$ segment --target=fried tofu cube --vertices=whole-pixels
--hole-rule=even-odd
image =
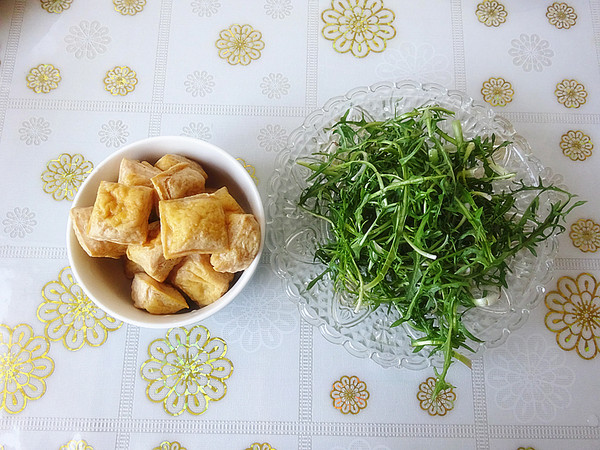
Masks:
[[[212,196],[220,201],[223,207],[226,214],[230,213],[234,213],[243,214],[244,210],[243,209],[229,192],[228,187],[222,187],[209,195]]]
[[[134,279],[135,274],[140,273],[145,273],[144,269],[140,265],[135,262],[131,260],[125,255],[123,258],[123,267],[126,278],[130,279]]]
[[[90,257],[105,257],[114,259],[118,259],[125,254],[127,247],[128,246],[107,241],[94,239],[89,236],[87,231],[93,207],[78,207],[70,209],[70,216],[74,232],[81,247]]]
[[[139,265],[143,270],[147,274],[158,281],[163,282],[167,277],[172,268],[179,262],[179,259],[172,259],[168,260],[164,258],[159,222],[154,222],[149,225],[148,236],[147,240],[142,244],[133,244],[128,246],[126,253],[128,258]]]
[[[227,214],[227,222],[229,243],[229,247],[226,251],[212,254],[209,260],[216,271],[234,273],[246,269],[252,262],[258,253],[261,239],[260,227],[255,217],[251,214]]]
[[[201,165],[195,161],[181,155],[173,154],[167,154],[162,157],[155,163],[155,167],[163,171],[167,170],[173,166],[177,164],[184,163],[188,164],[190,167],[200,172],[205,180],[208,179],[208,175]]]
[[[160,224],[163,252],[166,259],[171,259],[195,253],[207,254],[225,251],[228,247],[228,238],[225,217],[225,213],[221,204],[218,200],[204,194],[200,194],[180,199],[164,200],[159,201]]]
[[[89,224],[88,235],[95,239],[104,240],[121,244],[140,244],[146,241],[148,227],[148,221],[153,205],[153,189],[143,186],[129,186],[119,183],[101,181],[92,211]]]
[[[199,171],[194,169],[188,163],[179,163],[160,173],[151,178],[151,182],[157,193],[160,200],[175,199],[190,196],[204,192],[205,186],[205,177]]]
[[[145,310],[152,314],[172,314],[182,310],[188,308],[188,304],[182,294],[174,287],[164,283],[160,283],[145,273],[136,273],[133,279],[131,287],[131,296],[135,307]]]
[[[200,306],[206,306],[212,303],[224,295],[228,290],[230,284],[233,279],[233,274],[216,272],[211,265],[209,255],[195,254],[185,258],[181,263],[172,270],[168,278],[172,285],[178,288],[186,294],[192,300]]]
[[[119,171],[118,182],[130,186],[144,186],[153,188],[151,178],[161,173],[161,170],[153,166],[146,161],[140,161],[123,158],[121,161]]]

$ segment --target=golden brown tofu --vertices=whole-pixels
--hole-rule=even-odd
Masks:
[[[196,254],[187,257],[177,266],[172,270],[168,278],[172,285],[178,288],[186,294],[195,302],[200,306],[205,306],[212,303],[221,297],[228,291],[230,283],[233,278],[233,274],[216,272],[211,265],[209,259],[209,255]]]
[[[146,240],[148,227],[148,219],[152,208],[154,191],[150,188],[143,186],[129,186],[119,183],[102,181],[99,187],[89,223],[88,234],[91,238],[123,244],[141,244]]]
[[[127,256],[123,256],[123,267],[126,278],[131,279],[138,273],[145,273],[143,268],[138,264],[133,261],[131,261]]]
[[[203,167],[199,163],[181,155],[173,154],[167,154],[162,157],[155,163],[155,167],[159,168],[159,169],[164,171],[177,164],[181,163],[185,163],[194,169],[201,173],[205,180],[209,178]]]
[[[219,272],[227,272],[234,273],[246,269],[252,262],[256,256],[259,250],[261,237],[260,227],[255,217],[251,214],[227,214],[227,221],[229,244],[229,249],[223,252],[215,253],[211,255],[210,261],[215,270]]]
[[[212,196],[220,201],[226,214],[229,213],[234,213],[243,214],[244,212],[243,208],[242,208],[229,192],[228,187],[222,187],[209,195]]]
[[[151,178],[161,173],[161,170],[151,165],[145,161],[140,162],[140,161],[123,158],[120,165],[118,182],[130,186],[144,186],[153,188]]]
[[[70,209],[70,215],[73,229],[78,241],[80,245],[87,254],[92,257],[104,257],[117,259],[124,255],[127,248],[127,245],[118,244],[102,240],[93,239],[88,235],[87,231],[93,207],[79,207]]]
[[[160,282],[164,281],[173,267],[181,260],[177,258],[168,260],[164,258],[159,222],[154,222],[149,225],[148,236],[147,240],[142,244],[133,244],[128,246],[127,251],[127,257],[142,268],[145,273]]]
[[[134,306],[140,309],[144,309],[152,314],[172,314],[182,310],[188,308],[188,304],[182,294],[172,286],[157,281],[145,273],[136,273],[133,279],[131,289],[131,294]]]
[[[207,254],[224,251],[228,248],[228,238],[224,211],[220,202],[216,199],[203,194],[178,199],[161,200],[159,204],[161,235],[165,259],[170,259],[195,253]]]
[[[151,182],[157,193],[160,200],[175,199],[190,196],[204,192],[205,186],[205,178],[200,172],[194,169],[188,163],[179,163],[151,178]]]

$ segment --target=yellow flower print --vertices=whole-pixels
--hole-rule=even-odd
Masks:
[[[118,12],[123,15],[130,15],[132,16],[142,11],[146,4],[146,0],[113,0],[114,9]]]
[[[258,184],[259,180],[256,176],[256,168],[250,164],[247,163],[243,158],[239,157],[235,159],[238,160],[250,175],[253,180],[254,180],[255,184]]]
[[[549,292],[544,299],[549,311],[545,317],[545,325],[551,331],[557,333],[556,338],[558,344],[561,349],[568,351],[575,349],[582,358],[590,360],[597,356],[600,351],[600,287],[596,279],[591,274],[581,273],[576,279],[566,276],[559,278],[557,285],[558,290]]]
[[[27,401],[41,398],[46,390],[46,379],[54,372],[54,361],[47,356],[50,344],[44,336],[34,336],[32,328],[27,324],[19,324],[14,329],[0,323],[0,385],[2,393],[0,408],[11,414],[19,413],[26,407]]]
[[[578,248],[583,252],[596,252],[600,246],[600,226],[590,219],[580,219],[571,225],[569,235],[574,246]]]
[[[340,53],[351,52],[353,56],[360,58],[367,56],[371,51],[377,53],[384,52],[388,41],[396,36],[396,31],[392,24],[395,18],[394,12],[384,7],[382,0],[332,0],[330,9],[323,10],[322,19],[325,24],[322,31],[324,38],[333,42],[334,49]]]
[[[55,200],[64,200],[62,199],[72,200],[79,187],[93,169],[93,164],[85,159],[81,154],[71,155],[63,152],[59,157],[48,162],[47,169],[43,172],[41,177],[44,184],[43,188],[44,192],[51,194]]]
[[[561,136],[560,147],[564,155],[575,161],[583,161],[592,155],[593,144],[589,136],[585,135],[582,131],[576,130],[571,130]]]
[[[559,103],[563,104],[566,108],[578,108],[586,103],[587,93],[584,86],[573,79],[570,80],[566,79],[560,82],[556,85],[555,94]]]
[[[52,90],[57,88],[58,84],[61,80],[60,70],[51,64],[41,64],[30,70],[26,77],[27,86],[36,93],[48,93]]]
[[[483,86],[481,92],[485,101],[493,106],[505,106],[512,101],[514,93],[511,83],[501,78],[491,78],[483,83]]]
[[[429,415],[434,416],[444,416],[446,413],[454,408],[454,403],[457,397],[452,388],[448,388],[440,391],[434,398],[433,394],[436,382],[436,378],[430,377],[419,385],[419,390],[417,394],[417,399],[419,400],[421,409],[428,412]]]
[[[574,8],[565,3],[555,2],[547,8],[546,16],[548,19],[549,23],[559,29],[568,29],[576,24],[577,15],[575,12]]]
[[[226,60],[230,65],[248,65],[254,60],[260,59],[261,51],[265,48],[265,44],[262,40],[262,34],[251,26],[247,24],[245,25],[234,24],[228,28],[221,31],[219,35],[220,38],[216,41],[219,57]]]
[[[367,406],[367,401],[370,395],[367,389],[366,383],[360,380],[355,376],[342,376],[341,379],[333,383],[333,388],[329,396],[333,399],[333,406],[344,414],[357,414]]]
[[[45,10],[50,13],[61,13],[70,7],[73,1],[74,0],[41,0],[41,7]]]
[[[84,440],[80,439],[76,440],[77,439],[73,439],[61,446],[59,450],[94,450],[93,447]]]
[[[479,21],[489,27],[497,27],[506,22],[507,16],[508,14],[503,4],[495,0],[485,0],[477,5],[476,11],[476,15]]]
[[[252,445],[244,450],[277,450],[269,445],[271,444],[265,443],[257,443],[259,442],[255,443],[251,444]]]
[[[163,441],[159,446],[154,448],[153,450],[187,450],[186,448],[182,446],[179,442],[175,441],[171,442],[167,441]]]
[[[107,71],[104,79],[105,89],[113,95],[119,95],[124,96],[133,91],[138,81],[136,72],[127,66],[117,66]]]
[[[227,344],[220,338],[211,338],[208,329],[201,325],[197,325],[188,331],[185,327],[170,329],[164,339],[157,339],[149,345],[148,352],[150,359],[146,360],[141,368],[141,377],[149,383],[146,389],[147,396],[152,402],[162,403],[165,412],[176,417],[186,411],[196,416],[207,411],[210,401],[218,401],[224,397],[227,389],[225,381],[233,373],[233,363],[225,357],[227,350]]]
[[[37,318],[45,324],[45,335],[52,341],[62,340],[66,348],[74,351],[80,349],[86,344],[95,347],[102,345],[106,340],[109,332],[119,329],[123,323],[109,316],[92,302],[74,280],[70,267],[65,267],[60,272],[57,280],[47,283],[42,290],[42,296],[46,300],[39,305],[37,312]]]

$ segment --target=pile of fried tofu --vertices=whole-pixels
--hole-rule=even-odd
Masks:
[[[122,159],[117,182],[101,181],[93,206],[71,208],[70,215],[74,232],[82,248],[91,257],[123,259],[125,275],[131,279],[131,297],[135,306],[154,314],[170,314],[211,304],[227,292],[236,272],[246,269],[252,262],[259,251],[261,236],[260,227],[254,215],[246,213],[225,186],[215,189],[206,189],[208,175],[199,163],[181,155],[166,154],[153,165],[146,161]]]

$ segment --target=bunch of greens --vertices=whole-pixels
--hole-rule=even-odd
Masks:
[[[457,359],[469,364],[469,359],[457,351],[462,348],[472,351],[467,342],[479,340],[462,325],[461,318],[465,311],[490,299],[473,294],[506,287],[510,258],[524,248],[535,254],[536,245],[555,234],[564,231],[563,219],[579,202],[572,203],[573,195],[540,180],[537,185],[526,185],[522,181],[504,182],[509,188],[498,190],[498,181],[515,177],[493,160],[507,147],[508,142],[496,142],[495,136],[465,139],[459,121],[452,119],[453,112],[435,106],[419,108],[386,121],[348,120],[348,112],[333,127],[336,144],[299,163],[312,170],[298,203],[301,207],[330,224],[332,238],[318,247],[315,257],[326,265],[326,270],[309,284],[309,289],[326,274],[332,278],[336,290],[345,292],[356,299],[356,309],[365,304],[396,309],[399,318],[393,326],[406,322],[424,336],[411,342],[416,353],[426,347],[435,352],[443,352],[444,363],[441,371],[436,370],[437,382],[434,395],[449,387],[446,375],[453,360]],[[541,196],[550,190],[560,193],[556,202],[546,205]],[[515,201],[528,190],[529,205],[517,209]],[[451,123],[452,132],[444,132],[441,123]]]

